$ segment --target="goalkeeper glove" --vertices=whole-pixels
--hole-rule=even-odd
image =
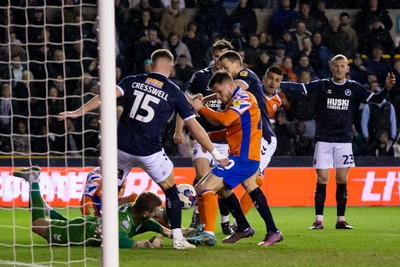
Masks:
[[[154,248],[154,247],[151,242],[150,240],[138,240],[140,241],[135,241],[134,246],[134,248]]]
[[[154,249],[155,248],[162,248],[164,243],[163,236],[155,236],[153,237],[149,240],[151,243]]]

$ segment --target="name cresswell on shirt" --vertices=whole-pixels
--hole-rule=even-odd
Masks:
[[[327,98],[327,109],[342,110],[348,110],[350,101],[349,99],[343,99],[331,98]]]
[[[155,88],[154,86],[143,83],[135,82],[133,82],[131,87],[135,89],[138,89],[149,93],[167,101],[168,95],[166,92],[160,89]],[[154,78],[153,80],[153,85],[154,83]]]

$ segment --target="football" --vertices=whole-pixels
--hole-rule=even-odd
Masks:
[[[177,186],[178,195],[180,199],[182,205],[182,209],[188,209],[193,208],[196,202],[196,194],[195,190],[193,186],[189,184],[181,184]]]

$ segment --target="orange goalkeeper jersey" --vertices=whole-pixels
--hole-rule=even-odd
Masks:
[[[260,161],[260,148],[262,133],[261,117],[257,102],[255,98],[252,94],[237,87],[232,97],[227,104],[225,110],[221,112],[217,112],[207,107],[202,107],[200,111],[210,122],[224,125],[226,128],[223,133],[226,137],[227,143],[228,143],[231,155],[243,157],[247,158],[251,160]]]

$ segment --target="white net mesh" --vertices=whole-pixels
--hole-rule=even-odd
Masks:
[[[40,182],[41,193],[48,204],[53,205],[65,216],[69,218],[80,216],[78,206],[87,172],[91,169],[84,167],[95,165],[98,154],[98,144],[99,120],[97,112],[90,113],[79,119],[62,121],[57,121],[56,114],[66,110],[74,110],[93,97],[98,91],[97,51],[96,24],[97,1],[89,0],[58,0],[38,1],[0,0],[0,167],[0,255],[0,265],[29,266],[87,266],[99,263],[100,249],[81,246],[51,247],[48,242],[30,231],[31,221],[28,210],[29,184],[19,178],[12,177],[12,172],[15,167],[38,165],[42,167]]]

